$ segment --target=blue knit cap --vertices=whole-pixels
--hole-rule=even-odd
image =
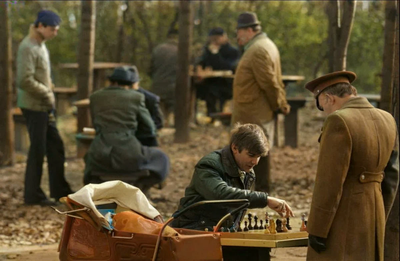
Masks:
[[[49,26],[57,26],[60,24],[61,20],[61,18],[55,13],[49,10],[40,10],[38,14],[37,19],[35,22],[35,24],[39,23],[45,24]]]

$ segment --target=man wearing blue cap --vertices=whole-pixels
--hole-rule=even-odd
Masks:
[[[17,83],[18,93],[17,104],[21,109],[25,118],[31,143],[28,156],[25,177],[25,181],[24,200],[26,204],[33,205],[54,205],[55,202],[48,200],[45,194],[40,187],[44,157],[46,155],[49,172],[50,197],[57,200],[62,197],[66,196],[72,192],[69,185],[65,179],[64,172],[64,165],[65,159],[63,142],[56,127],[55,116],[55,100],[52,88],[50,62],[48,49],[46,48],[45,41],[52,39],[57,35],[61,18],[55,13],[48,10],[43,10],[38,13],[37,19],[34,24],[30,28],[29,35],[23,40],[19,46],[17,57]]]
[[[100,182],[92,175],[93,171],[105,173],[113,175],[134,175],[138,173],[142,170],[149,170],[150,176],[140,177],[134,185],[138,187],[145,193],[154,185],[164,181],[169,171],[169,161],[168,157],[164,152],[157,148],[143,145],[143,140],[147,140],[156,137],[156,127],[149,112],[145,104],[145,95],[137,91],[132,89],[132,85],[139,80],[137,69],[128,66],[116,68],[109,78],[111,85],[103,89],[97,91],[90,96],[90,108],[93,125],[96,131],[96,135],[85,157],[85,167],[84,184]]]
[[[234,71],[235,67],[240,56],[238,49],[234,47],[230,44],[226,32],[220,27],[215,27],[210,30],[207,43],[204,47],[202,55],[196,62],[204,68],[210,67],[213,70],[229,70]],[[219,77],[209,78],[200,81],[197,87],[197,97],[206,101],[207,111],[208,116],[213,113],[223,111],[223,108],[226,101],[232,98],[232,79]],[[219,102],[219,108],[217,108],[217,102]]]

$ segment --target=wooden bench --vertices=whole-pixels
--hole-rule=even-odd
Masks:
[[[85,133],[86,132],[82,132],[77,134],[76,133],[75,139],[76,137],[77,145],[77,157],[79,158],[83,158],[87,152],[95,136],[95,134]]]
[[[22,152],[24,153],[28,153],[30,144],[29,134],[26,126],[26,122],[24,117],[20,108],[13,108],[12,110],[14,125],[15,147],[14,147],[16,151]]]

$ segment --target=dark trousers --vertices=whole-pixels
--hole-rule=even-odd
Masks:
[[[269,154],[265,157],[261,157],[258,164],[253,168],[256,176],[255,189],[256,191],[269,192],[270,178],[270,167],[271,169],[270,160],[270,156]]]
[[[21,109],[25,118],[30,139],[30,145],[27,162],[25,177],[24,199],[26,203],[36,203],[47,198],[40,186],[43,166],[44,156],[46,156],[48,165],[49,177],[50,197],[55,198],[56,200],[67,195],[72,192],[69,185],[65,179],[64,174],[64,164],[65,158],[63,141],[60,136],[55,122],[49,120],[49,113],[45,112],[36,111],[25,109]]]

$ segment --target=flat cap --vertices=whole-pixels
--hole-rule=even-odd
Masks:
[[[354,81],[357,77],[355,73],[350,71],[338,71],[336,72],[330,73],[322,76],[311,81],[307,83],[306,82],[305,88],[307,89],[314,94],[314,98],[315,97],[325,89],[328,87],[338,83],[350,83]]]
[[[225,33],[223,29],[220,27],[216,27],[214,28],[213,28],[210,30],[208,35],[211,36],[220,35],[220,36],[224,34]]]
[[[49,10],[42,10],[38,12],[37,18],[35,22],[35,24],[41,22],[39,23],[45,24],[49,26],[58,26],[61,22],[61,18],[56,13]]]
[[[139,73],[136,66],[121,66],[123,67],[118,67],[114,69],[113,74],[108,77],[110,81],[122,82],[127,84],[132,84],[137,82],[140,80],[139,75]]]

